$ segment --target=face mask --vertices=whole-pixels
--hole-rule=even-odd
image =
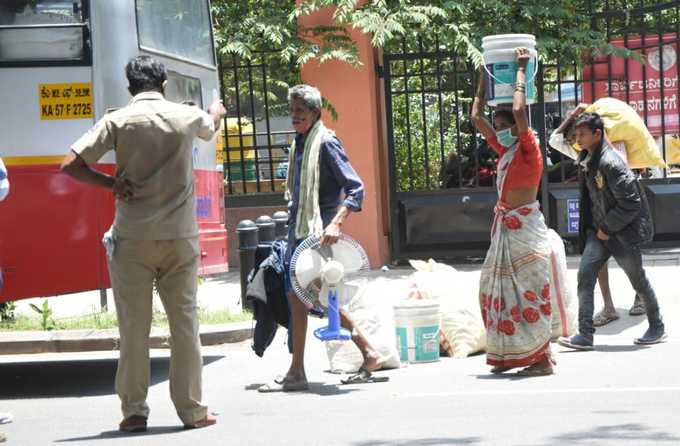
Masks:
[[[514,144],[517,139],[518,138],[512,135],[511,128],[508,128],[503,130],[496,132],[496,136],[498,141],[502,146],[510,148]]]

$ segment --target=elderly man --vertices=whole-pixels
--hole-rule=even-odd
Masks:
[[[164,65],[147,56],[139,56],[128,63],[125,69],[132,98],[128,106],[106,115],[87,133],[74,143],[62,166],[63,171],[78,180],[112,190],[116,198],[116,211],[112,229],[113,248],[109,254],[109,269],[120,329],[120,356],[116,378],[116,389],[122,403],[123,420],[119,426],[120,431],[135,432],[146,430],[149,408],[146,402],[150,373],[148,341],[152,316],[152,292],[155,283],[167,314],[171,335],[170,391],[175,408],[185,428],[197,428],[215,424],[216,420],[202,403],[202,367],[196,303],[198,257],[199,252],[192,156],[193,141],[197,137],[208,141],[213,137],[226,111],[219,101],[213,102],[207,114],[196,107],[178,104],[165,100],[163,92],[168,79]],[[109,150],[115,150],[117,172],[114,178],[88,166],[98,161]]]
[[[308,310],[291,289],[289,270],[290,259],[299,243],[309,236],[316,234],[321,236],[321,243],[328,246],[337,242],[343,224],[350,213],[360,211],[364,193],[363,183],[351,165],[339,140],[331,130],[325,127],[321,119],[322,99],[318,89],[308,85],[297,85],[289,90],[289,110],[296,136],[290,151],[287,189],[289,220],[288,245],[286,267],[286,289],[291,311],[293,356],[291,365],[285,376],[259,388],[259,392],[294,391],[306,390],[308,386],[304,365],[304,354],[307,326]],[[353,331],[352,339],[361,351],[364,358],[363,370],[371,372],[382,366],[380,356],[356,327],[349,314],[341,310],[341,325]]]

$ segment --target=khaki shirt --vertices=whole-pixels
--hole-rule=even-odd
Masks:
[[[214,120],[207,113],[194,106],[182,105],[165,100],[161,93],[145,92],[135,96],[126,107],[106,115],[88,132],[72,145],[71,149],[82,157],[87,164],[95,163],[110,150],[114,150],[116,155],[117,176],[126,178],[132,183],[134,197],[128,201],[117,199],[113,233],[116,237],[139,240],[163,240],[194,237],[198,236],[196,213],[192,149],[195,137],[209,141],[215,134]]]

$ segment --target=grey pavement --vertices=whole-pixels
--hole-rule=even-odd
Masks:
[[[381,374],[391,377],[388,383],[339,386],[340,376],[327,373],[328,363],[323,344],[310,336],[308,340],[307,373],[312,384],[309,392],[288,394],[261,394],[253,389],[285,371],[290,361],[282,329],[262,359],[255,356],[248,341],[204,348],[204,395],[210,409],[219,413],[218,425],[197,431],[183,431],[171,405],[167,382],[168,350],[154,350],[149,401],[152,408],[149,432],[127,437],[116,432],[120,407],[113,388],[116,352],[110,352],[0,356],[0,411],[11,411],[16,421],[0,427],[8,436],[9,444],[24,445],[68,444],[81,445],[185,445],[189,444],[282,445],[645,445],[649,444],[680,445],[680,362],[678,358],[680,315],[680,263],[676,255],[645,256],[648,275],[657,292],[670,337],[666,343],[650,347],[634,346],[631,341],[646,330],[645,318],[626,316],[634,295],[622,271],[612,264],[610,278],[614,301],[623,318],[596,332],[594,352],[571,352],[557,346],[557,374],[548,377],[522,378],[489,375],[483,354],[463,359],[442,358],[438,363],[415,364]],[[475,287],[480,265],[465,265],[465,282],[454,285],[466,297]],[[382,274],[399,281],[407,278],[409,270],[399,269]],[[572,257],[569,272],[570,286],[575,287],[576,263]],[[312,319],[312,327],[325,322]]]

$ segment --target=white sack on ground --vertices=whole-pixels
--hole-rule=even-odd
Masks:
[[[364,278],[358,278],[353,280],[349,280],[344,284],[345,296],[340,298],[344,309],[348,310],[361,331],[367,338],[373,347],[386,359],[383,368],[400,368],[400,361],[397,346],[394,318],[393,303],[398,293],[405,294],[406,283],[402,281],[390,281],[380,278],[369,281]],[[331,373],[352,373],[357,371],[363,362],[363,358],[359,350],[352,341],[327,341],[326,347]]]
[[[422,299],[436,299],[440,305],[441,317],[440,329],[451,344],[454,358],[461,358],[484,350],[486,346],[486,333],[479,308],[478,293],[478,273],[458,271],[449,265],[438,263],[431,259],[427,262],[421,261],[409,261],[416,270],[413,276],[413,282]]]

